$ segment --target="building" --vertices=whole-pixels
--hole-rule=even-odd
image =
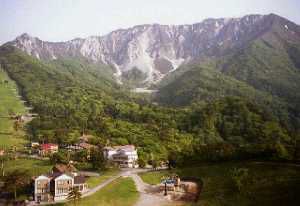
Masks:
[[[105,147],[104,150],[104,156],[110,161],[111,161],[115,163],[121,167],[130,168],[136,168],[137,166],[138,155],[134,145],[125,145],[123,146]]]
[[[43,175],[39,176],[40,177],[35,178],[34,183],[35,187],[34,188],[34,198],[36,202],[48,202],[52,200],[51,197],[50,188],[50,184],[51,178],[47,176]]]
[[[46,156],[52,154],[56,152],[58,152],[58,145],[56,144],[48,143],[46,144],[41,144],[40,146],[39,155],[44,156]]]
[[[88,185],[86,183],[86,178],[84,176],[78,175],[79,176],[75,176],[74,179],[74,183],[73,187],[77,187],[79,190],[79,191],[83,193],[84,192],[88,189]]]
[[[52,172],[46,175],[41,175],[34,179],[34,200],[37,202],[48,202],[66,200],[70,191],[74,187],[78,187],[79,191],[83,193],[87,191],[88,187],[86,183],[86,180],[84,176],[77,175],[74,171],[74,167],[69,165],[64,165],[60,164],[54,166]]]
[[[60,174],[59,176],[53,179],[54,181],[54,201],[65,200],[68,196],[68,195],[74,184],[74,177],[73,177],[70,175],[64,174]]]
[[[85,150],[87,153],[87,159],[90,159],[90,155],[92,150],[95,149],[99,148],[98,147],[94,145],[84,142],[80,142],[80,143],[72,145],[67,146],[66,149],[69,151],[80,151]]]

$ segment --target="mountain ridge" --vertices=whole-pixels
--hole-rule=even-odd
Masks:
[[[54,60],[58,58],[75,57],[73,58],[83,57],[92,62],[106,64],[114,67],[114,73],[120,83],[124,77],[123,74],[134,68],[136,68],[145,74],[145,78],[139,82],[139,86],[143,86],[158,82],[167,74],[175,70],[180,66],[191,61],[195,61],[203,56],[209,56],[222,55],[229,49],[243,46],[247,42],[266,30],[268,26],[273,23],[274,19],[284,19],[286,26],[294,29],[297,25],[281,17],[273,14],[267,15],[249,15],[239,18],[210,18],[194,24],[174,25],[147,24],[134,26],[127,29],[119,29],[111,32],[103,36],[92,36],[85,38],[77,38],[64,42],[51,42],[43,41],[36,37],[32,37],[26,33],[18,37],[13,41],[8,43],[19,48],[27,53],[39,59],[48,60]]]

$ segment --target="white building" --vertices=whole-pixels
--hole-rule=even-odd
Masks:
[[[81,176],[75,176],[74,174],[58,173],[53,173],[49,175],[42,175],[34,179],[34,198],[36,202],[46,202],[59,201],[67,199],[69,193],[73,187],[78,187],[80,192],[82,193],[86,192],[88,188],[86,183],[85,181],[85,177]]]
[[[122,146],[106,147],[104,149],[104,156],[109,160],[117,164],[121,167],[132,168],[136,168],[137,166],[138,155],[134,145],[126,145]]]
[[[55,184],[54,191],[54,201],[65,200],[68,196],[68,195],[74,184],[74,180],[73,177],[70,176],[65,174],[63,174],[54,179],[54,186]]]
[[[35,187],[34,188],[34,198],[36,202],[47,202],[51,201],[50,184],[51,178],[50,178],[46,176],[42,175],[38,177],[34,180]]]

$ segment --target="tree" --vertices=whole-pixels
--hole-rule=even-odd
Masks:
[[[55,164],[60,163],[66,164],[69,163],[68,156],[69,155],[60,151],[59,152],[53,153],[50,157],[50,159],[51,163]]]
[[[103,154],[103,151],[99,149],[91,149],[90,154],[90,160],[89,160],[91,163],[94,169],[104,169],[106,165],[106,160]]]
[[[30,178],[30,177],[27,170],[23,170],[17,169],[7,173],[7,175],[3,177],[4,181],[4,187],[6,191],[13,192],[15,200],[17,197],[17,190],[29,184]]]
[[[70,191],[67,198],[68,200],[72,200],[75,206],[77,205],[77,201],[81,198],[82,195],[81,192],[80,192],[78,187],[73,187]]]
[[[156,160],[151,160],[151,164],[153,169],[156,170],[158,166],[158,161]]]
[[[139,158],[138,160],[138,164],[140,168],[145,168],[146,164],[146,162],[143,158]]]
[[[0,156],[0,163],[1,161],[0,165],[1,164],[0,168],[1,166],[0,170],[1,168],[1,176],[4,177],[5,175],[5,166],[4,165],[6,160],[7,162],[8,158],[9,160],[8,155],[5,154]]]

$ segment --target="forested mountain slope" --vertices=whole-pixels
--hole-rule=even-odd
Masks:
[[[91,81],[95,76],[89,71],[83,73],[83,66],[70,66],[72,62],[68,64],[60,62],[52,63],[44,63],[11,46],[5,45],[0,48],[0,60],[1,66],[18,85],[23,95],[33,107],[35,112],[39,114],[28,126],[27,131],[30,138],[37,141],[56,142],[62,144],[69,144],[76,141],[82,131],[95,135],[94,144],[102,145],[111,144],[136,144],[139,148],[140,157],[145,160],[154,159],[167,159],[175,153],[177,158],[184,158],[186,154],[196,154],[199,148],[205,145],[216,145],[220,148],[228,147],[224,144],[242,145],[249,145],[262,144],[261,150],[254,152],[258,155],[266,149],[273,151],[271,156],[282,152],[277,145],[285,151],[285,145],[291,145],[296,135],[292,133],[264,108],[254,103],[250,103],[248,99],[232,98],[227,98],[209,103],[205,103],[184,109],[172,109],[154,105],[142,99],[130,96],[111,81],[104,78],[101,82],[96,75],[98,81]],[[213,153],[215,150],[207,150],[208,159],[215,155],[222,159],[222,155]],[[234,149],[230,155],[232,157],[238,155],[239,151]]]
[[[158,85],[159,91],[156,97],[156,101],[165,104],[171,104],[175,106],[186,106],[192,103],[214,99],[229,95],[247,97],[255,101],[271,108],[274,113],[287,120],[298,128],[300,124],[300,106],[300,98],[299,94],[300,88],[300,72],[299,68],[300,48],[300,30],[298,25],[293,24],[278,16],[272,16],[272,20],[268,28],[258,36],[245,44],[241,47],[229,50],[225,55],[210,57],[206,57],[180,68],[176,71],[170,74]]]

